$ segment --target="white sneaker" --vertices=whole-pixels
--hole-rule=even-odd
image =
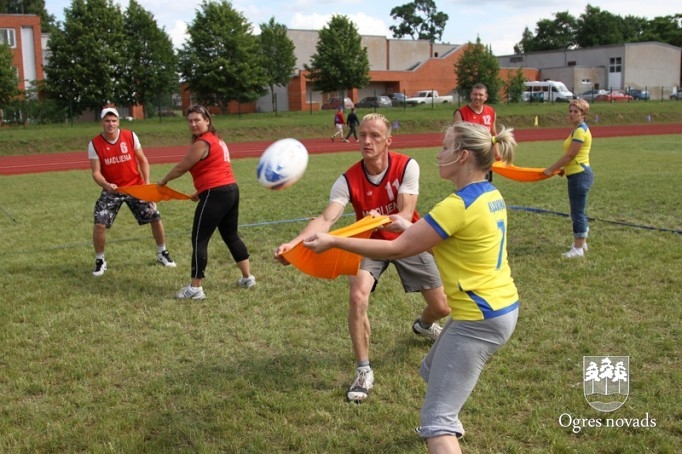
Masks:
[[[574,246],[567,252],[562,254],[562,257],[571,259],[574,258],[579,258],[584,257],[584,255],[583,248],[579,249]]]
[[[357,368],[357,374],[355,379],[351,384],[347,394],[348,400],[354,402],[361,402],[367,399],[369,391],[374,387],[374,379],[373,370],[370,368]]]
[[[107,264],[105,260],[103,259],[96,259],[95,268],[92,274],[97,277],[102,276],[107,269]]]
[[[414,333],[421,336],[426,337],[433,341],[437,339],[441,332],[443,328],[437,323],[433,323],[430,328],[426,329],[421,327],[419,323],[419,318],[413,323],[412,328]]]
[[[252,275],[247,276],[249,277],[239,279],[238,284],[239,287],[250,289],[256,285],[256,280],[254,276]]]
[[[168,251],[169,250],[164,250],[163,252],[157,253],[157,262],[165,266],[165,267],[169,267],[173,268],[176,267],[176,263],[172,260]]]
[[[205,299],[206,297],[202,287],[194,289],[189,285],[180,290],[176,295],[176,299]]]
[[[583,252],[587,252],[589,249],[586,241],[585,241],[582,248]],[[569,246],[571,247],[571,248],[575,246],[573,245]]]

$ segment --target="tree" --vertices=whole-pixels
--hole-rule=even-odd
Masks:
[[[277,112],[277,97],[274,90],[275,86],[286,86],[289,82],[296,65],[295,48],[294,44],[287,35],[287,26],[275,22],[274,16],[268,23],[264,23],[260,25],[261,33],[259,37],[260,46],[265,74],[271,91],[273,112]]]
[[[514,46],[514,52],[518,54],[538,51],[557,50],[592,47],[602,45],[630,43],[634,42],[655,41],[667,43],[678,47],[682,45],[682,26],[680,22],[682,14],[673,16],[657,17],[650,21],[645,18],[630,15],[625,17],[615,15],[588,4],[583,14],[577,20],[567,12],[556,13],[554,20],[544,19],[537,22],[535,35],[526,27],[523,32],[521,41]]]
[[[18,86],[18,80],[17,71],[13,64],[13,54],[8,44],[0,44],[0,109],[1,109],[11,102],[19,93]]]
[[[326,26],[320,30],[319,37],[316,47],[316,53],[311,56],[311,65],[304,64],[304,68],[309,72],[308,78],[312,83],[313,89],[327,93],[335,92],[353,88],[362,88],[368,85],[370,81],[369,74],[369,60],[367,54],[367,48],[361,46],[361,37],[356,27],[346,16],[334,15]],[[341,93],[341,98],[344,99],[345,93]]]
[[[519,103],[523,101],[523,96],[525,89],[525,84],[526,80],[522,68],[520,68],[515,71],[508,73],[507,78],[504,84],[504,89],[507,95],[508,103]]]
[[[258,40],[251,31],[251,25],[242,14],[238,12],[225,0],[219,2],[204,0],[195,18],[186,31],[189,36],[179,53],[179,65],[181,76],[188,85],[194,99],[208,105],[216,105],[226,113],[229,101],[250,102],[261,97],[266,92],[267,80],[260,56],[260,49]]]
[[[177,75],[177,60],[171,39],[164,30],[158,28],[152,14],[145,10],[134,0],[130,1],[124,20],[124,28],[128,31],[125,55],[127,60],[123,78],[123,82],[126,87],[126,102],[130,104],[139,104],[145,107],[145,117],[147,116],[146,105],[155,102],[160,109],[159,95],[168,95],[177,90],[179,83]]]
[[[461,97],[468,99],[473,86],[477,83],[481,83],[485,84],[488,90],[488,101],[492,104],[498,103],[499,97],[499,92],[503,82],[499,78],[499,64],[497,59],[493,54],[491,48],[484,46],[481,42],[480,37],[477,37],[476,43],[468,43],[461,57],[454,66],[456,76],[458,83],[457,91]]]
[[[599,7],[594,7],[588,4],[585,11],[579,18],[577,22],[576,44],[582,48],[592,47],[601,45],[616,44],[621,44],[626,42],[623,33],[623,19],[606,11],[602,11]]]
[[[556,12],[554,20],[544,19],[537,22],[535,35],[532,34],[526,26],[522,39],[515,47],[515,53],[522,53],[562,49],[570,49],[576,47],[576,37],[577,19],[567,12]]]
[[[673,16],[656,17],[644,25],[642,34],[640,37],[639,41],[655,41],[667,43],[678,47],[682,47],[682,14],[677,14]]]
[[[522,34],[522,38],[520,42],[514,45],[514,54],[522,54],[535,51],[534,46],[534,36],[528,27],[525,27]]]
[[[48,63],[45,67],[48,93],[59,105],[62,109],[68,109],[69,115],[79,114],[88,109],[98,112],[105,104],[127,99],[126,86],[122,81],[125,64],[123,56],[126,39],[123,29],[123,16],[118,5],[114,4],[112,0],[73,0],[70,9],[65,9],[65,19],[63,27],[57,26],[52,32],[48,43],[51,53]]]
[[[444,29],[449,17],[446,13],[438,11],[434,0],[415,0],[412,2],[393,8],[390,13],[392,19],[403,21],[398,25],[393,25],[389,27],[395,38],[401,38],[409,35],[413,39],[428,40],[433,43],[441,40]]]
[[[32,14],[39,15],[41,19],[41,32],[50,32],[55,23],[55,16],[47,13],[44,0],[0,0],[0,14]]]

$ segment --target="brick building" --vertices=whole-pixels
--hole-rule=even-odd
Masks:
[[[40,17],[36,15],[12,14],[1,14],[0,19],[0,44],[8,44],[13,54],[13,66],[17,69],[18,81],[18,89],[23,90],[31,88],[35,81],[43,80],[43,50],[40,23]]]

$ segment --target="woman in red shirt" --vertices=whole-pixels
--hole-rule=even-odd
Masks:
[[[209,112],[204,106],[194,105],[187,110],[187,118],[192,137],[192,145],[184,157],[158,184],[163,185],[189,171],[192,176],[196,192],[192,195],[192,199],[199,202],[195,211],[191,239],[193,249],[191,263],[191,283],[175,295],[180,299],[202,299],[206,297],[202,285],[208,260],[208,242],[217,228],[241,272],[242,277],[238,282],[239,287],[250,288],[256,284],[255,277],[251,274],[248,250],[238,234],[239,196],[239,189],[232,171],[228,147],[216,132]]]

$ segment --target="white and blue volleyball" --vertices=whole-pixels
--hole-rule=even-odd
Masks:
[[[308,152],[305,146],[298,140],[291,138],[287,138],[278,140],[267,147],[260,157],[257,169],[257,178],[259,183],[266,188],[273,190],[280,190],[289,187],[298,181],[303,175],[306,169],[308,161]]]

